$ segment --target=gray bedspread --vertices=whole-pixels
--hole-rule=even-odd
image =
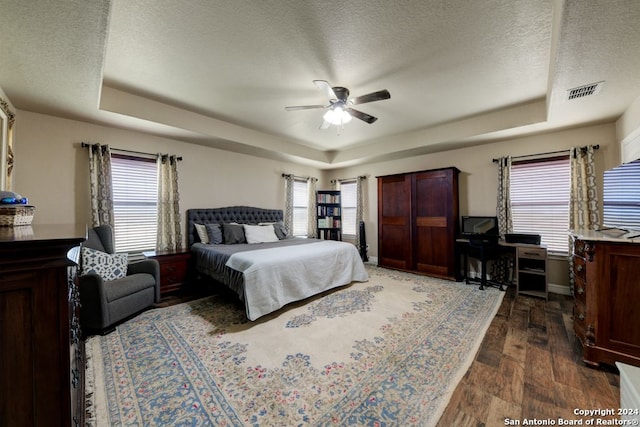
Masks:
[[[191,247],[196,259],[196,267],[199,272],[224,283],[230,288],[244,301],[248,318],[252,320],[274,311],[291,302],[297,301],[335,287],[345,285],[354,281],[367,281],[368,276],[356,248],[348,243],[313,239],[293,238],[270,243],[226,245],[209,245],[197,243]]]

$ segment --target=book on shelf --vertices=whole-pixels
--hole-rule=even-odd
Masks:
[[[317,209],[317,215],[320,216],[340,216],[341,214],[340,210],[341,211],[340,207],[330,206],[318,206]]]
[[[340,228],[341,224],[340,218],[336,218],[329,216],[326,217],[319,217],[317,220],[317,224],[318,228]]]
[[[320,193],[321,192],[317,193],[317,203],[328,204],[339,204],[340,202],[340,195],[338,194],[332,194]]]

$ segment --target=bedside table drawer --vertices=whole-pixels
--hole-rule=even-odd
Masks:
[[[187,262],[164,262],[160,264],[161,281],[162,285],[170,285],[185,282],[187,271]]]
[[[145,252],[144,255],[148,258],[154,259],[158,261],[160,268],[160,282],[161,296],[171,292],[178,291],[184,287],[188,281],[190,271],[189,271],[191,260],[191,252],[187,250],[180,250],[178,251],[167,251],[159,252],[153,251]]]

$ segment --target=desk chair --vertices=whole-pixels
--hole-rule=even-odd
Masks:
[[[470,278],[467,273],[467,265],[465,265],[465,269],[466,283],[470,283],[474,282],[480,284],[479,290],[484,290],[485,286],[497,286],[501,291],[505,291],[502,282],[487,279],[487,261],[498,260],[501,258],[501,253],[498,241],[499,236],[487,235],[474,235],[469,238],[469,250],[467,255],[480,261],[481,267],[481,279]],[[468,261],[465,258],[465,263]]]

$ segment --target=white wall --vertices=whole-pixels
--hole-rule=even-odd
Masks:
[[[183,217],[186,209],[240,205],[249,205],[282,210],[284,203],[284,181],[281,173],[291,173],[301,176],[314,176],[320,178],[322,172],[312,167],[264,159],[152,136],[140,133],[80,122],[19,110],[17,116],[15,141],[16,161],[15,190],[30,200],[36,207],[34,224],[90,223],[88,172],[88,151],[80,146],[81,142],[108,144],[112,147],[151,153],[159,152],[177,154],[183,158],[178,167],[180,192],[180,205]]]
[[[599,144],[600,148],[596,153],[597,166],[601,175],[604,170],[619,164],[619,145],[616,143],[615,124],[606,124],[531,136],[443,152],[418,156],[410,158],[328,171],[326,179],[344,179],[366,174],[367,184],[364,219],[370,256],[377,256],[377,183],[376,176],[454,166],[460,170],[459,193],[460,215],[495,215],[497,192],[497,166],[491,159],[508,155],[517,156],[563,150],[576,146]],[[566,261],[552,261],[550,267],[550,282],[560,285],[568,285],[568,270]]]
[[[79,146],[81,142],[108,144],[113,147],[152,153],[164,152],[183,156],[179,169],[182,214],[190,208],[248,205],[269,208],[282,208],[284,204],[284,186],[281,173],[319,177],[318,189],[329,189],[329,179],[344,179],[366,174],[365,213],[366,232],[370,256],[377,256],[377,183],[376,176],[453,166],[461,170],[459,187],[461,215],[495,215],[497,171],[492,159],[506,155],[516,156],[568,149],[574,146],[597,144],[601,147],[596,156],[597,166],[601,172],[619,164],[620,147],[616,140],[616,124],[605,124],[532,136],[404,159],[326,171],[291,163],[263,159],[139,133],[64,119],[18,110],[15,139],[15,190],[30,199],[37,209],[33,223],[67,224],[65,223],[90,223],[87,151]],[[566,262],[558,261],[550,266],[552,284],[566,285],[568,281]]]

